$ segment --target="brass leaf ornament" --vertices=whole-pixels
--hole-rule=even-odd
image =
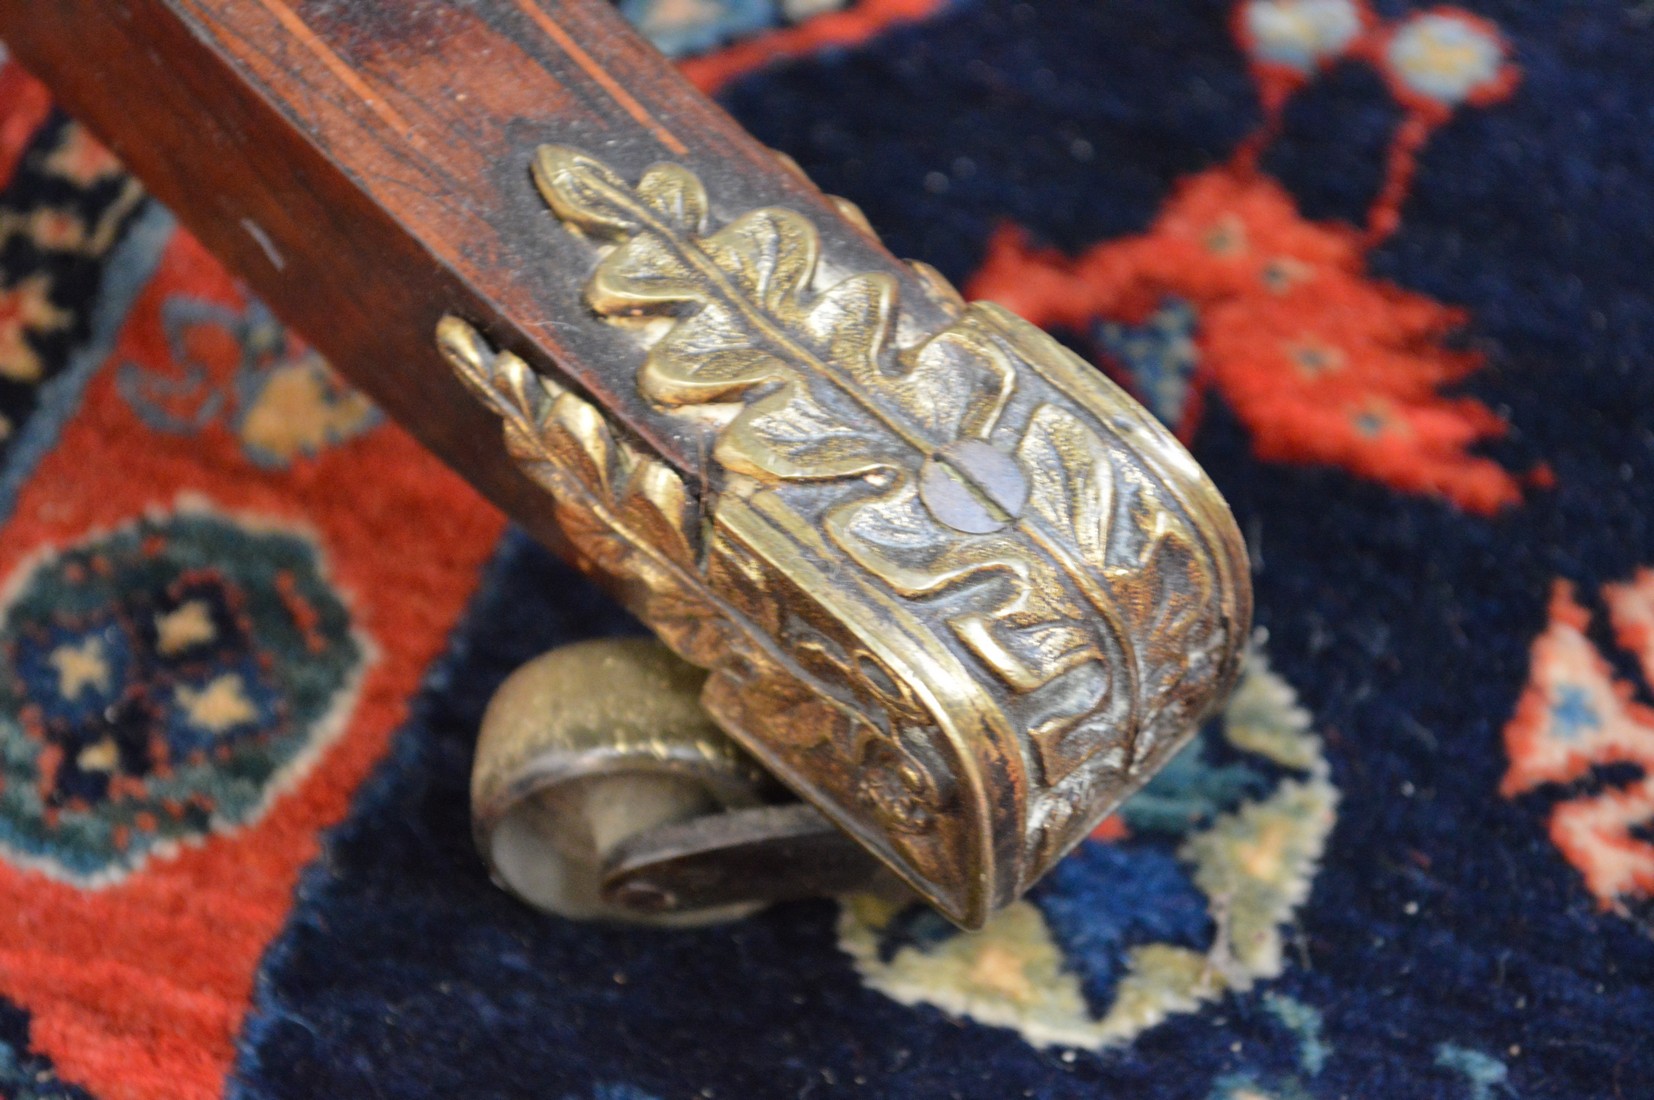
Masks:
[[[796,210],[764,207],[721,220],[700,179],[679,164],[653,165],[634,186],[590,154],[546,145],[535,158],[532,177],[555,217],[590,248],[579,313],[633,335],[635,387],[652,408],[711,439],[706,468],[686,475],[608,421],[596,406],[450,317],[438,337],[453,367],[503,420],[509,452],[552,496],[556,516],[581,558],[682,657],[711,671],[702,701],[719,724],[792,788],[847,830],[957,923],[972,928],[1019,895],[1176,751],[1233,686],[1251,617],[1245,550],[1223,499],[1179,443],[1124,393],[1041,331],[991,303],[965,304],[933,271],[920,270],[931,325],[904,316],[897,274],[849,271],[826,255],[817,225]]]

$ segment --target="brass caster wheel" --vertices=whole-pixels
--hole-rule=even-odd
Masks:
[[[664,827],[759,804],[769,783],[764,773],[711,722],[697,702],[704,673],[680,661],[653,639],[616,639],[573,644],[545,654],[516,671],[496,692],[485,715],[471,784],[476,841],[499,885],[538,909],[574,919],[614,919],[672,926],[694,925],[738,918],[761,906],[758,899],[687,909],[654,884],[630,881],[605,885],[606,874],[629,841]]]

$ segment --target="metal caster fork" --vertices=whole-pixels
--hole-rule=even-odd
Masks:
[[[716,727],[698,702],[705,675],[651,639],[610,639],[573,644],[548,652],[519,669],[496,691],[484,720],[471,782],[475,839],[497,883],[537,909],[573,919],[603,919],[682,927],[738,919],[775,900],[874,888],[899,889],[874,859],[812,808],[787,797],[763,769]]]

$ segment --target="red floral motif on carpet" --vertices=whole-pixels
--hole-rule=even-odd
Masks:
[[[1532,645],[1530,678],[1503,736],[1510,763],[1500,789],[1509,798],[1550,787],[1566,790],[1571,795],[1555,805],[1549,816],[1549,836],[1603,908],[1629,915],[1638,903],[1654,898],[1654,850],[1650,830],[1654,825],[1654,709],[1636,699],[1633,686],[1619,677],[1588,634],[1592,618],[1566,581],[1555,583],[1547,627]],[[1634,658],[1646,684],[1654,684],[1654,569],[1642,569],[1627,583],[1606,585],[1601,591],[1616,642]],[[1641,777],[1600,789],[1573,790],[1605,767],[1616,764],[1637,766]]]
[[[967,292],[1005,304],[1036,323],[1094,338],[1100,358],[1187,439],[1199,429],[1202,392],[1214,387],[1251,431],[1255,452],[1266,460],[1334,465],[1404,492],[1438,495],[1469,511],[1486,514],[1519,502],[1525,482],[1543,484],[1550,476],[1543,468],[1520,477],[1475,450],[1508,430],[1503,419],[1478,400],[1444,393],[1485,366],[1481,354],[1453,347],[1451,339],[1470,319],[1464,311],[1368,275],[1367,254],[1398,227],[1419,150],[1457,108],[1498,102],[1512,91],[1518,78],[1497,27],[1455,9],[1442,9],[1382,25],[1362,3],[1304,6],[1257,2],[1238,6],[1235,25],[1266,112],[1262,128],[1227,162],[1184,179],[1145,234],[1100,244],[1074,258],[1031,246],[1017,226],[1001,226]],[[1261,171],[1257,159],[1279,128],[1286,102],[1332,62],[1353,57],[1378,66],[1404,114],[1390,144],[1385,178],[1363,227],[1306,219],[1284,188]]]

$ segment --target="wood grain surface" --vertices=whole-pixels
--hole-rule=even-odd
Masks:
[[[684,80],[602,0],[52,0],[0,0],[0,38],[124,159],[151,190],[311,343],[434,451],[540,538],[558,544],[543,496],[505,457],[497,422],[456,383],[434,349],[432,329],[445,311],[471,319],[495,342],[592,395],[628,431],[679,469],[698,491],[707,477],[700,438],[649,407],[637,392],[624,331],[589,321],[578,290],[590,267],[589,251],[561,231],[530,183],[529,162],[537,145],[552,141],[589,149],[634,179],[655,160],[675,159],[708,180],[717,213],[782,203],[811,214],[838,264],[893,273],[907,285],[909,308],[923,316],[926,297],[909,270]]]

